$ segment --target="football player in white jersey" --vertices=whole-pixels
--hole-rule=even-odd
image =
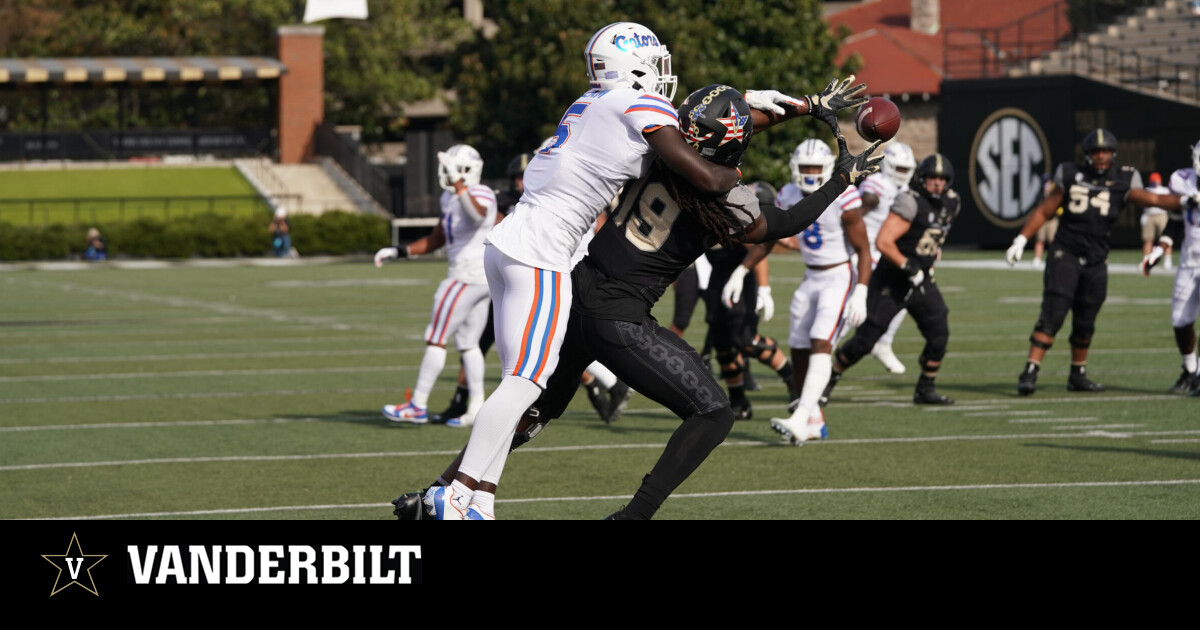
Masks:
[[[789,345],[791,349],[795,384],[801,395],[791,403],[792,415],[788,418],[771,418],[771,426],[797,446],[810,439],[827,437],[827,430],[818,402],[831,374],[833,349],[846,327],[857,327],[866,317],[867,286],[871,270],[870,247],[861,211],[861,196],[855,185],[850,185],[833,201],[819,218],[796,236],[806,267],[804,280],[794,294],[790,309]],[[790,163],[793,180],[782,188],[776,200],[777,207],[786,208],[822,187],[832,175],[836,156],[825,142],[810,138],[800,143],[793,153]],[[852,266],[851,255],[858,254],[857,270]]]
[[[872,269],[879,263],[881,255],[876,245],[876,239],[898,194],[909,187],[916,165],[914,154],[907,144],[900,142],[891,142],[885,149],[880,171],[868,177],[860,188],[863,198],[863,218],[865,222],[871,249]],[[894,318],[886,331],[876,344],[871,353],[892,374],[904,374],[907,367],[895,356],[892,345],[896,333],[906,317],[907,311],[902,309]]]
[[[1182,360],[1182,373],[1170,393],[1200,396],[1200,374],[1196,351],[1195,321],[1200,313],[1200,207],[1200,187],[1197,180],[1200,172],[1200,141],[1193,148],[1193,167],[1176,170],[1171,176],[1169,182],[1170,192],[1182,196],[1184,201],[1178,214],[1172,212],[1167,231],[1160,237],[1159,244],[1142,260],[1142,272],[1148,276],[1152,267],[1162,261],[1179,238],[1183,239],[1174,286],[1171,315],[1175,338]]]
[[[382,410],[384,417],[397,422],[424,424],[428,422],[428,399],[437,377],[445,365],[447,340],[453,338],[461,355],[469,393],[467,410],[461,417],[446,419],[447,426],[465,427],[471,425],[484,400],[484,361],[479,341],[487,322],[490,300],[483,262],[485,236],[496,222],[497,206],[495,194],[489,187],[480,185],[483,163],[477,151],[468,145],[458,144],[439,154],[439,182],[444,190],[440,199],[442,218],[431,234],[400,249],[391,247],[382,249],[374,256],[377,268],[386,260],[424,254],[445,246],[449,264],[448,276],[435,293],[431,320],[425,331],[426,348],[411,401],[396,405],[385,405]]]
[[[572,301],[570,259],[580,239],[623,185],[645,174],[656,156],[705,195],[716,196],[730,191],[740,179],[740,171],[705,160],[684,138],[672,100],[677,80],[671,72],[669,51],[651,30],[636,23],[622,22],[607,25],[595,33],[583,51],[591,88],[568,107],[557,128],[554,142],[537,152],[524,173],[525,193],[511,215],[489,234],[484,260],[495,311],[496,344],[503,368],[503,380],[481,409],[453,483],[425,497],[436,513],[455,518],[491,518],[495,493],[520,416],[537,398],[556,367]],[[836,125],[836,111],[865,101],[852,97],[851,79],[833,83],[821,94],[798,100],[771,90],[749,95],[756,130],[788,118],[811,113]],[[748,118],[732,112],[726,119],[730,132],[738,136]]]

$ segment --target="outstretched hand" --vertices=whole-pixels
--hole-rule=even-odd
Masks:
[[[882,160],[882,156],[871,158],[871,154],[884,142],[880,141],[874,142],[861,153],[857,155],[850,153],[845,138],[838,132],[837,137],[839,152],[836,164],[836,170],[846,172],[848,183],[858,185],[868,176],[878,171]]]
[[[854,75],[850,75],[839,83],[835,78],[820,94],[808,96],[810,114],[828,125],[836,137],[841,135],[839,127],[837,113],[842,109],[862,105],[868,101],[867,97],[854,97],[867,88],[864,82],[852,87],[849,86],[855,79]]]

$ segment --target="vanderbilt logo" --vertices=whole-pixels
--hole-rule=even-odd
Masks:
[[[57,555],[43,555],[41,556],[58,569],[57,577],[51,591],[51,597],[71,585],[77,585],[94,595],[99,595],[91,574],[92,569],[108,555],[85,555],[82,551],[76,535],[72,534],[66,553]]]
[[[1036,206],[1043,184],[1040,174],[1049,172],[1050,162],[1049,145],[1039,125],[1028,113],[1016,108],[1005,108],[995,112],[984,121],[976,135],[970,152],[969,165],[970,186],[977,205],[987,219],[998,226],[1009,228],[1023,225],[1026,215]]]

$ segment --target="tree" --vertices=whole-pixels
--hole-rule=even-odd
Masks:
[[[603,0],[547,0],[534,7],[527,3],[489,3],[489,15],[500,28],[491,40],[478,35],[461,53],[452,84],[458,96],[449,120],[457,137],[481,149],[492,172],[498,172],[513,154],[532,150],[554,131],[565,108],[588,88],[582,52],[591,35],[604,24],[619,21],[638,21],[653,30],[668,47],[672,55],[673,72],[680,77],[676,104],[689,92],[712,83],[727,83],[739,89],[777,89],[793,95],[811,94],[822,89],[837,72],[833,62],[839,43],[821,17],[820,3],[815,0],[767,0],[751,3],[728,0],[638,0],[620,3]],[[752,143],[742,169],[748,181],[761,178],[777,184],[788,179],[786,157],[799,141],[816,133],[829,134],[808,120],[797,120],[771,130]]]

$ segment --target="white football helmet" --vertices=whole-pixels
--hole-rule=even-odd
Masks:
[[[677,85],[677,77],[671,73],[671,56],[666,46],[661,43],[654,33],[644,26],[629,22],[618,22],[604,27],[595,33],[585,49],[585,63],[592,88],[605,90],[623,87],[628,87],[662,95],[669,100],[673,99]]]
[[[892,142],[885,149],[881,166],[881,172],[896,184],[899,188],[904,189],[908,187],[917,166],[912,149],[907,144],[900,142]]]
[[[832,174],[835,162],[835,158],[829,146],[824,142],[814,139],[810,139],[802,142],[797,146],[792,155],[789,163],[793,181],[801,190],[807,194],[813,193],[829,180]],[[818,174],[805,174],[800,171],[801,166],[819,166],[823,170]]]
[[[451,147],[444,152],[438,152],[438,173],[439,183],[442,188],[450,191],[454,190],[453,183],[461,178],[467,187],[480,184],[483,167],[483,161],[478,153],[473,147],[463,144],[458,144]]]

